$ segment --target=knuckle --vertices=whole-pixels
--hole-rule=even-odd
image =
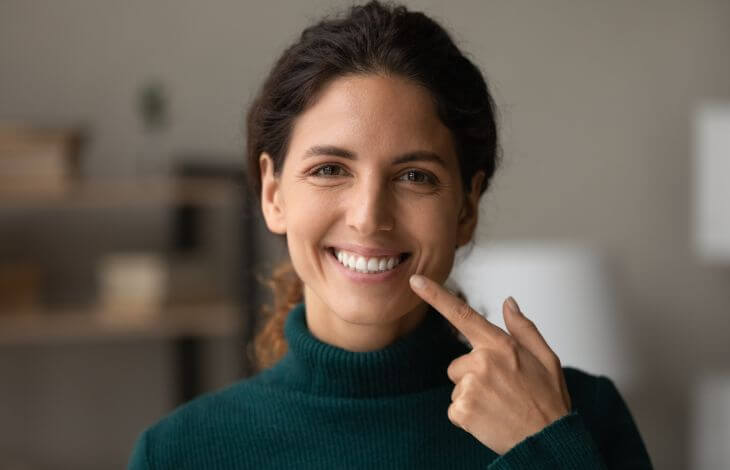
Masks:
[[[471,396],[465,394],[458,402],[460,406],[460,411],[466,416],[473,414],[476,409],[478,404],[476,400]]]
[[[454,362],[452,362],[447,369],[447,375],[452,382],[456,382],[456,375]]]
[[[464,415],[462,410],[458,402],[454,402],[448,407],[447,411],[447,415],[450,421],[459,427]]]
[[[482,376],[486,376],[488,372],[489,368],[490,356],[488,351],[484,349],[479,349],[475,354],[475,363],[476,369]]]
[[[511,349],[514,342],[516,341],[510,336],[505,336],[503,335],[495,339],[495,343],[493,348],[498,351],[507,351]]]
[[[473,311],[469,305],[464,302],[458,302],[453,308],[453,312],[458,318],[465,319],[469,319],[473,313]]]
[[[464,388],[466,390],[472,389],[476,384],[477,382],[476,374],[475,373],[470,371],[470,372],[465,373],[460,383]]]
[[[449,416],[452,420],[452,421],[460,423],[463,422],[468,415],[469,414],[469,410],[465,404],[465,400],[463,398],[459,398],[451,403],[448,410]]]

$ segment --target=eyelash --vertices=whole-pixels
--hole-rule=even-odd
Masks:
[[[424,182],[406,180],[415,184],[425,184],[434,185],[437,183],[437,179],[429,173],[420,170],[410,169],[400,176],[406,175],[412,173],[423,175],[428,181]],[[329,167],[343,169],[340,165],[330,164],[324,164],[312,170],[309,174],[309,176],[322,177],[326,178],[340,176],[338,175],[327,175],[327,176],[319,174],[320,170]]]

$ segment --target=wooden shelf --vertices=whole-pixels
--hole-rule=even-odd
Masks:
[[[36,185],[0,185],[0,208],[10,209],[84,208],[99,208],[156,205],[163,206],[175,203],[189,203],[202,206],[219,206],[236,201],[243,189],[228,181],[213,178],[185,176],[172,178],[143,178],[131,180],[113,179],[82,182],[67,182],[63,184],[45,187]]]
[[[214,337],[230,337],[240,334],[241,322],[240,313],[234,303],[220,303],[183,306],[166,309],[156,314],[135,314],[126,315],[92,310],[84,311],[58,310],[39,312],[17,313],[0,313],[0,345],[8,345],[87,341],[102,341],[132,339],[171,339],[190,336],[199,338]]]

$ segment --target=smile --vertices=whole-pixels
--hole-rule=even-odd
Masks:
[[[407,258],[410,254],[406,253],[396,256],[374,257],[366,257],[358,254],[335,248],[330,248],[330,252],[337,258],[338,262],[350,270],[362,273],[377,273],[391,270],[401,262]]]
[[[347,276],[354,280],[372,280],[372,281],[389,279],[394,274],[399,271],[402,263],[410,257],[410,253],[404,253],[394,256],[369,257],[337,248],[331,247],[326,250],[329,254],[331,258]]]

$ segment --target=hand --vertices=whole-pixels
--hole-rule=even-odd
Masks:
[[[511,297],[503,303],[503,315],[509,334],[486,319],[463,301],[435,282],[423,276],[414,275],[410,278],[413,291],[438,311],[468,339],[473,348],[470,352],[453,360],[447,370],[450,380],[455,383],[448,412],[450,421],[471,434],[482,443],[500,455],[506,452],[524,439],[570,412],[571,402],[559,359],[547,344],[533,322],[523,315]],[[418,279],[423,280],[423,287],[418,287]],[[514,302],[514,310],[509,304]]]

